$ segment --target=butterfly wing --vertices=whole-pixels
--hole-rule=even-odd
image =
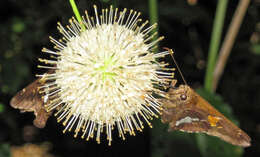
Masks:
[[[222,114],[219,112],[204,99],[194,92],[198,98],[198,101],[196,105],[199,109],[209,114],[207,118],[208,122],[211,126],[209,130],[206,133],[209,135],[220,137],[221,139],[230,143],[234,145],[238,145],[241,146],[246,147],[250,146],[251,138],[243,131],[239,128]]]
[[[162,101],[163,106],[164,108],[162,116],[162,121],[165,123],[169,122],[170,130],[177,130],[192,133],[194,132],[199,133],[205,133],[209,135],[218,137],[225,141],[235,145],[246,147],[250,146],[250,142],[251,140],[249,136],[219,112],[205,100],[195,92],[188,86],[183,85],[176,89],[170,89],[168,93],[169,98]]]
[[[26,87],[20,91],[11,99],[10,104],[13,108],[18,109],[22,112],[34,112],[35,117],[34,122],[33,122],[36,127],[40,128],[44,128],[46,124],[47,120],[51,114],[51,113],[46,112],[44,108],[44,102],[42,99],[42,95],[39,93],[38,88],[41,84],[40,79],[37,79]]]

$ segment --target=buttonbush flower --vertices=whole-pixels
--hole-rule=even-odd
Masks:
[[[103,132],[105,132],[110,146],[112,139],[112,130],[117,129],[120,137],[125,140],[125,134],[135,135],[135,130],[142,131],[145,121],[151,128],[150,120],[160,114],[161,105],[153,94],[164,96],[164,92],[159,89],[168,85],[168,81],[173,78],[173,69],[166,68],[167,64],[159,61],[159,58],[169,54],[167,51],[156,53],[152,53],[153,49],[158,41],[164,38],[160,37],[156,40],[152,40],[156,33],[149,35],[156,26],[156,23],[148,27],[148,21],[142,23],[139,17],[140,13],[132,10],[128,11],[125,9],[119,12],[117,8],[103,9],[99,15],[96,5],[94,7],[95,17],[90,17],[87,12],[81,24],[74,17],[69,21],[70,25],[64,27],[58,22],[58,29],[63,37],[59,40],[50,37],[50,41],[54,44],[55,51],[45,48],[41,51],[51,54],[48,59],[38,59],[45,65],[38,65],[39,68],[51,69],[43,75],[38,75],[45,84],[39,88],[44,94],[45,107],[47,111],[57,110],[56,114],[58,122],[62,122],[65,128],[63,132],[74,130],[76,138],[79,135],[87,140],[94,137],[99,144]]]

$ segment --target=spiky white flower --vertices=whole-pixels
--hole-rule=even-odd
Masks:
[[[58,22],[58,28],[64,37],[58,41],[50,37],[51,42],[54,43],[56,51],[43,48],[43,52],[49,53],[53,59],[38,59],[47,65],[39,65],[40,68],[44,68],[51,69],[46,73],[40,76],[45,83],[40,89],[45,93],[44,97],[46,102],[45,106],[47,111],[57,110],[56,114],[58,122],[62,121],[65,127],[64,131],[75,129],[75,138],[81,130],[82,132],[81,137],[87,139],[95,137],[99,144],[101,133],[105,130],[110,145],[112,138],[112,131],[115,126],[118,130],[119,136],[125,139],[124,134],[135,135],[135,130],[143,131],[143,121],[145,121],[151,126],[149,121],[154,116],[160,113],[161,107],[157,99],[151,94],[156,93],[162,96],[165,94],[153,85],[164,86],[173,76],[172,69],[167,69],[165,63],[158,62],[158,58],[168,55],[168,51],[157,53],[150,53],[157,42],[163,39],[163,36],[152,42],[151,40],[155,34],[151,36],[148,34],[156,27],[156,23],[148,28],[147,21],[140,25],[139,13],[132,10],[127,14],[127,9],[119,12],[117,8],[103,9],[100,17],[96,7],[94,5],[95,17],[89,17],[88,12],[80,25],[73,17],[70,21],[70,25],[66,29]]]

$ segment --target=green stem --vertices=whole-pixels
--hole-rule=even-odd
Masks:
[[[75,15],[77,20],[80,24],[83,31],[86,29],[84,24],[82,23],[82,19],[79,12],[74,0],[69,0],[73,11]]]
[[[1,102],[0,105],[0,113],[4,111],[4,106]]]
[[[149,0],[149,12],[150,22],[151,24],[158,23],[158,4],[157,0]],[[158,24],[157,27],[151,32],[152,34],[156,32],[158,32],[159,28],[158,29]],[[157,39],[158,39],[158,34],[153,37],[153,41]],[[157,43],[155,51],[156,53],[158,50],[158,43]]]
[[[224,20],[227,6],[228,0],[218,0],[218,4],[217,6],[216,13],[214,21],[212,34],[211,37],[209,52],[208,57],[208,62],[206,72],[205,81],[204,85],[205,89],[211,92],[213,92],[213,87],[212,83],[213,79],[213,74],[217,58],[217,53],[219,49],[220,39],[221,41],[221,36],[223,28]]]

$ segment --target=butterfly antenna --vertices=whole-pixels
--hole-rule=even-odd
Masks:
[[[174,53],[172,49],[165,47],[162,48],[166,50],[170,53],[170,54],[177,68],[177,69],[179,72],[186,86],[187,85],[188,85],[185,79],[184,78],[184,77],[175,59],[173,55],[173,53]]]

